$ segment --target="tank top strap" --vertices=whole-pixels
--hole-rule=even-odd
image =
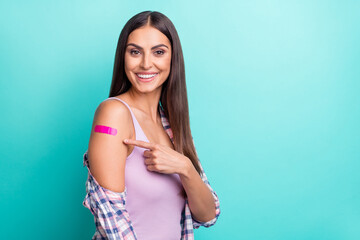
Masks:
[[[141,127],[134,114],[129,106],[124,100],[114,97],[110,97],[106,99],[105,100],[105,101],[110,99],[114,99],[119,101],[123,103],[129,110],[131,114],[133,122],[133,123],[135,130],[136,140],[146,140],[146,137]]]

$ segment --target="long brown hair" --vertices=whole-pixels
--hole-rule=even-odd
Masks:
[[[112,81],[110,90],[109,97],[113,97],[130,90],[131,84],[126,75],[124,65],[124,59],[127,40],[130,33],[136,29],[146,25],[148,22],[153,27],[157,29],[165,35],[170,41],[172,50],[171,63],[171,69],[168,78],[163,84],[160,98],[160,102],[162,107],[171,127],[173,134],[174,146],[175,150],[189,158],[193,164],[198,173],[201,174],[201,170],[198,162],[199,160],[194,145],[191,133],[190,126],[188,103],[185,75],[185,69],[182,49],[179,37],[175,28],[171,20],[161,13],[156,11],[144,11],[132,17],[125,25],[120,34],[116,50]]]

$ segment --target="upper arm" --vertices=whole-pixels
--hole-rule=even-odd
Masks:
[[[127,157],[128,147],[122,142],[126,138],[131,138],[132,134],[131,127],[132,123],[132,119],[129,111],[125,105],[116,101],[103,101],[97,108],[95,113],[89,142],[88,151],[89,166],[92,175],[101,186],[109,190],[116,192],[123,192],[125,188],[125,162]],[[103,133],[95,132],[94,129],[96,125],[103,125],[117,129],[117,133],[115,136]]]

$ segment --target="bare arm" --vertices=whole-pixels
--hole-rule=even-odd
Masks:
[[[101,186],[109,190],[116,192],[123,192],[125,189],[125,162],[128,152],[128,147],[123,143],[123,139],[132,137],[131,127],[132,123],[131,115],[126,106],[121,103],[109,100],[101,103],[95,113],[88,149],[88,153],[90,169],[91,172],[94,177]],[[117,129],[117,135],[112,135],[103,133],[95,132],[94,129],[96,125],[105,125]]]
[[[144,151],[145,163],[148,170],[168,174],[172,174],[174,173],[179,174],[183,186],[187,194],[190,210],[194,219],[199,222],[207,222],[216,218],[216,208],[215,199],[209,188],[197,172],[189,158],[168,147],[163,145],[136,140],[125,140],[125,144],[134,145],[149,149]]]
[[[193,218],[200,222],[207,222],[215,218],[216,214],[215,213],[215,203],[214,198],[210,190],[203,181],[193,165],[188,158],[188,163],[181,173],[179,175],[183,186],[187,194],[189,205]]]

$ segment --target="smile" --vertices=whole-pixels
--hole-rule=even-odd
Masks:
[[[156,74],[136,74],[136,75],[140,81],[145,82],[149,82],[153,80],[158,74],[159,73],[154,73]]]

